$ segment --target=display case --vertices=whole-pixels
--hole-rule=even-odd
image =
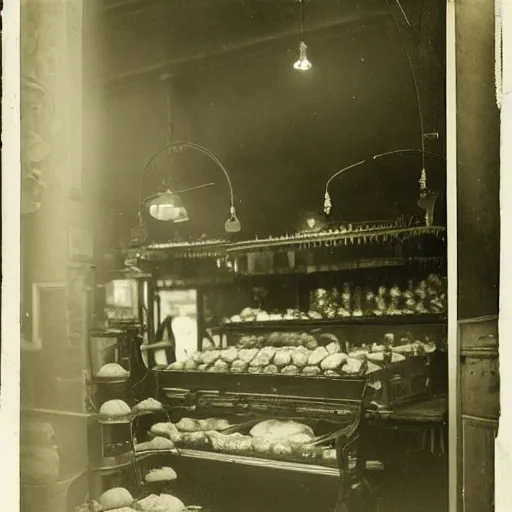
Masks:
[[[305,233],[273,239],[233,243],[165,244],[135,249],[130,254],[151,277],[148,282],[148,341],[141,351],[147,354],[172,347],[162,358],[145,357],[156,384],[152,395],[165,405],[170,420],[144,426],[139,435],[164,436],[174,441],[178,451],[169,455],[171,464],[221,465],[218,470],[236,467],[236,471],[271,479],[275,473],[319,478],[332,497],[322,508],[339,511],[372,510],[376,502],[375,487],[367,485],[369,472],[382,470],[382,462],[373,460],[361,436],[369,417],[390,415],[397,407],[430,398],[444,387],[437,382],[436,365],[444,358],[446,338],[445,228],[390,225],[347,226],[321,233]],[[176,318],[161,302],[177,291],[194,297],[194,328],[178,332]]]

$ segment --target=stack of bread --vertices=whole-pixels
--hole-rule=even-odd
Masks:
[[[194,353],[189,360],[171,364],[167,369],[177,371],[202,371],[220,373],[280,374],[285,375],[324,376],[335,376],[358,373],[365,374],[373,373],[380,368],[375,364],[351,361],[351,356],[342,350],[342,345],[335,336],[327,334],[321,336],[322,346],[314,336],[308,334],[278,333],[273,333],[262,342],[257,336],[243,336],[236,347],[230,347],[223,350],[212,350]]]

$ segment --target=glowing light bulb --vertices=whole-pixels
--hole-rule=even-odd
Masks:
[[[180,209],[173,206],[173,205],[160,204],[156,205],[151,205],[149,209],[151,216],[156,219],[162,221],[174,221],[179,218],[180,213]]]
[[[151,198],[147,203],[150,215],[157,220],[166,222],[171,221],[177,223],[189,220],[187,212],[178,196],[169,190],[159,194],[155,197]]]
[[[299,48],[299,60],[294,63],[294,69],[301,71],[305,71],[310,70],[312,66],[311,62],[307,59],[307,45],[303,42],[301,42]]]

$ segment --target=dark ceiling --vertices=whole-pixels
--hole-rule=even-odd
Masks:
[[[385,0],[312,0],[306,2],[306,38],[314,68],[305,75],[292,69],[299,37],[299,6],[296,0],[211,1],[155,1],[109,0],[102,9],[97,56],[102,78],[115,88],[131,81],[153,84],[164,73],[172,73],[174,86],[190,126],[193,140],[211,149],[228,167],[234,184],[239,212],[244,224],[244,236],[292,231],[296,220],[304,211],[320,209],[326,180],[336,170],[383,151],[421,147],[418,97],[426,132],[439,132],[439,139],[428,142],[427,149],[444,154],[444,2],[439,0],[407,0],[387,6]],[[416,203],[421,159],[395,156],[360,168],[334,183],[335,207],[333,214],[341,219],[387,218],[419,212]],[[225,216],[226,191],[221,181],[214,189],[206,189],[188,199],[193,221],[184,228],[183,236],[205,232],[212,235]],[[207,162],[191,154],[184,167],[196,169],[177,178],[179,188],[211,180],[214,172]],[[115,208],[134,219],[137,188],[117,192]],[[433,158],[428,161],[431,186],[442,192],[445,180],[443,159]],[[140,156],[130,141],[125,160],[145,162],[150,155]],[[153,225],[154,235],[168,239],[169,227]],[[135,184],[141,168],[132,169]]]
[[[191,0],[187,1],[153,0],[140,1],[128,0],[108,0],[100,11],[101,21],[97,26],[99,32],[95,38],[98,42],[97,58],[109,64],[103,68],[108,76],[130,76],[139,69],[156,70],[190,61],[196,62],[214,57],[225,57],[229,54],[252,53],[272,41],[295,47],[299,31],[300,9],[297,0],[252,0],[248,1],[230,0]],[[321,0],[305,2],[305,33],[319,32],[335,34],[342,27],[355,24],[362,25],[371,22],[373,18],[389,14],[384,0],[367,0],[360,2],[353,0]],[[111,69],[114,61],[116,69]]]

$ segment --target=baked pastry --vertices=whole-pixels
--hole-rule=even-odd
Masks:
[[[233,363],[238,357],[238,351],[235,347],[232,347],[225,349],[220,352],[220,357],[222,361],[229,364]]]
[[[250,368],[251,367],[259,367],[261,368],[269,365],[271,361],[270,357],[264,354],[263,355],[259,354],[249,363]]]
[[[234,361],[229,370],[233,373],[244,373],[247,369],[248,365],[249,364],[244,361],[239,359],[235,361]]]
[[[163,450],[175,450],[175,445],[170,439],[161,436],[157,436],[150,441],[140,443],[135,446],[135,452],[147,451],[156,450],[154,451]]]
[[[176,427],[179,431],[184,432],[190,433],[191,432],[196,432],[200,429],[200,425],[198,421],[199,420],[188,418],[182,418],[176,425]]]
[[[347,355],[343,353],[335,353],[328,356],[323,359],[320,364],[322,370],[334,370],[340,367],[347,359]]]
[[[150,397],[135,405],[133,408],[134,411],[158,411],[163,410],[163,407],[161,403],[151,397]]]
[[[271,364],[263,368],[263,373],[266,374],[275,374],[279,373],[279,369],[276,365],[272,364]]]
[[[310,355],[310,351],[301,347],[295,351],[291,354],[291,361],[293,365],[299,368],[303,368],[307,366],[308,360]]]
[[[97,377],[104,378],[126,378],[129,376],[129,372],[123,368],[123,367],[116,363],[108,363],[101,367],[97,374]]]
[[[142,512],[167,512],[171,511],[176,512],[180,512],[184,510],[185,506],[179,499],[174,497],[170,495],[165,495],[172,500],[162,498],[164,495],[158,495],[152,494],[143,499],[139,500],[137,503],[137,508]]]
[[[299,368],[297,366],[293,365],[288,365],[281,369],[281,374],[286,375],[298,375],[300,372]]]
[[[186,371],[192,371],[197,370],[197,365],[193,360],[189,360],[185,362],[184,365],[183,369]]]
[[[316,366],[320,364],[322,360],[326,358],[329,354],[325,347],[318,347],[312,352],[308,359],[308,365],[312,366]]]
[[[203,363],[209,365],[214,363],[220,356],[220,351],[218,350],[210,350],[212,351],[204,352],[203,355]]]
[[[308,365],[302,370],[302,374],[306,376],[316,376],[320,374],[321,372],[320,368],[317,366]]]
[[[148,472],[145,477],[145,481],[148,483],[162,482],[167,481],[175,481],[177,478],[177,474],[172,468],[168,467],[163,467],[161,468],[153,469]]]
[[[238,358],[245,363],[248,364],[256,357],[259,351],[257,348],[252,348],[246,349],[248,348],[244,349],[241,349],[238,354]]]
[[[298,434],[305,434],[312,439],[315,437],[314,432],[308,425],[293,421],[284,421],[271,419],[263,421],[254,426],[250,431],[250,435],[253,437],[261,437],[270,440],[285,440]]]
[[[230,367],[228,362],[222,359],[217,359],[213,365],[207,370],[211,372],[216,372],[220,373],[224,372],[228,372]]]
[[[285,367],[289,365],[290,365],[292,360],[290,351],[280,350],[278,351],[277,351],[273,359],[273,364],[277,366],[278,367]]]

